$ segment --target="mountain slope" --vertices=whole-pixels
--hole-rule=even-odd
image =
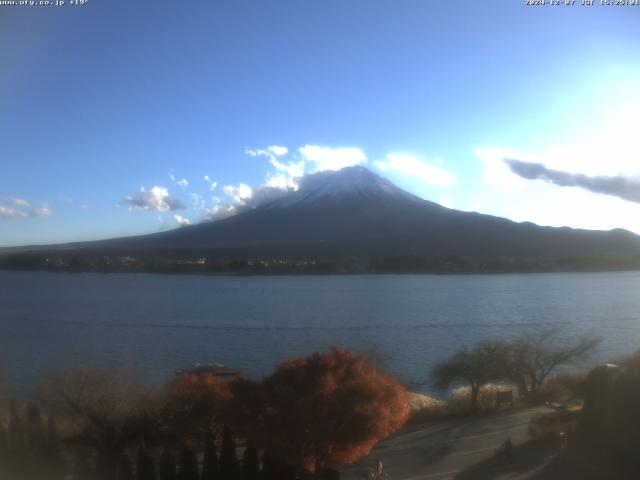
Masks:
[[[640,237],[623,230],[603,232],[562,228],[541,227],[530,223],[519,223],[487,215],[451,210],[410,194],[363,167],[350,167],[336,172],[323,172],[305,177],[299,189],[261,206],[225,219],[143,236],[67,245],[65,251],[81,255],[160,255],[184,258],[200,255],[221,258],[252,258],[272,255],[316,257],[355,255],[366,257],[420,256],[427,257],[461,256],[467,257],[558,258],[635,258],[640,256]]]

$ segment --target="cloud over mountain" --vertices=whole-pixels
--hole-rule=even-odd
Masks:
[[[392,152],[387,155],[387,161],[382,160],[374,162],[374,166],[382,171],[390,171],[398,173],[402,175],[414,177],[423,183],[430,185],[443,187],[455,185],[457,181],[456,177],[443,168],[433,165],[411,155],[401,154]]]
[[[191,221],[187,218],[181,216],[177,214],[174,214],[174,219],[179,226],[186,226],[191,225]]]
[[[298,190],[303,179],[309,174],[327,171],[335,171],[350,166],[367,163],[367,157],[361,149],[354,147],[341,147],[337,148],[315,145],[305,145],[292,152],[287,147],[279,145],[271,145],[264,148],[254,149],[245,148],[245,152],[248,156],[265,158],[269,161],[271,169],[267,174],[263,183],[251,186],[244,183],[223,186],[222,190],[226,198],[214,197],[212,205],[203,207],[203,213],[206,220],[216,220],[237,214],[275,200],[290,192]],[[204,177],[207,184],[214,185],[209,177]]]

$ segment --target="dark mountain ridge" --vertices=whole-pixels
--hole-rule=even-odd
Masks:
[[[178,259],[196,258],[245,260],[278,256],[316,259],[354,257],[362,259],[403,257],[426,258],[459,257],[469,259],[495,258],[546,263],[563,259],[597,259],[605,267],[609,262],[617,268],[640,260],[640,237],[625,230],[595,231],[566,228],[541,227],[531,223],[519,223],[493,216],[449,209],[412,195],[364,167],[349,167],[339,171],[323,172],[306,176],[298,189],[260,206],[227,218],[148,235],[62,245],[26,248],[23,252],[85,257],[98,256],[164,257]]]

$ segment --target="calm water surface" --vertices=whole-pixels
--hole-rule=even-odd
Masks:
[[[460,345],[491,337],[510,338],[538,326],[559,326],[568,339],[586,333],[599,335],[605,339],[593,361],[607,360],[640,349],[640,272],[577,274],[470,275],[449,276],[423,275],[268,277],[220,277],[129,274],[77,274],[0,271],[0,356],[7,365],[13,387],[20,392],[32,388],[43,374],[69,364],[116,365],[133,367],[155,382],[168,378],[175,369],[199,362],[221,362],[256,378],[268,373],[281,359],[336,345],[374,352],[387,369],[406,381],[423,382],[431,365]]]

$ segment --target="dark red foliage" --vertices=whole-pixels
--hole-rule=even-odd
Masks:
[[[383,373],[364,357],[341,348],[333,348],[329,351],[287,361],[279,365],[275,372],[259,384],[236,376],[231,382],[212,375],[188,374],[178,377],[170,386],[172,414],[177,425],[194,433],[199,429],[207,430],[225,423],[231,426],[234,434],[253,439],[260,448],[267,448],[274,468],[314,472],[337,468],[351,463],[370,452],[377,442],[402,426],[409,414],[408,398],[404,389],[395,379]],[[221,450],[220,463],[222,469],[223,455]]]
[[[329,351],[287,361],[280,364],[276,372],[262,382],[258,392],[255,386],[242,385],[236,392],[236,404],[244,405],[245,413],[253,415],[253,422],[245,422],[245,427],[253,428],[250,434],[262,447],[268,447],[280,465],[293,468],[303,468],[313,473],[318,468],[337,468],[351,463],[370,452],[377,442],[402,426],[409,414],[408,400],[405,390],[396,380],[380,371],[363,356],[359,356],[340,348],[333,348]],[[247,407],[246,401],[257,403]]]
[[[169,400],[167,412],[169,423],[176,429],[185,433],[202,436],[221,420],[233,397],[227,381],[212,374],[181,374],[168,386]]]

